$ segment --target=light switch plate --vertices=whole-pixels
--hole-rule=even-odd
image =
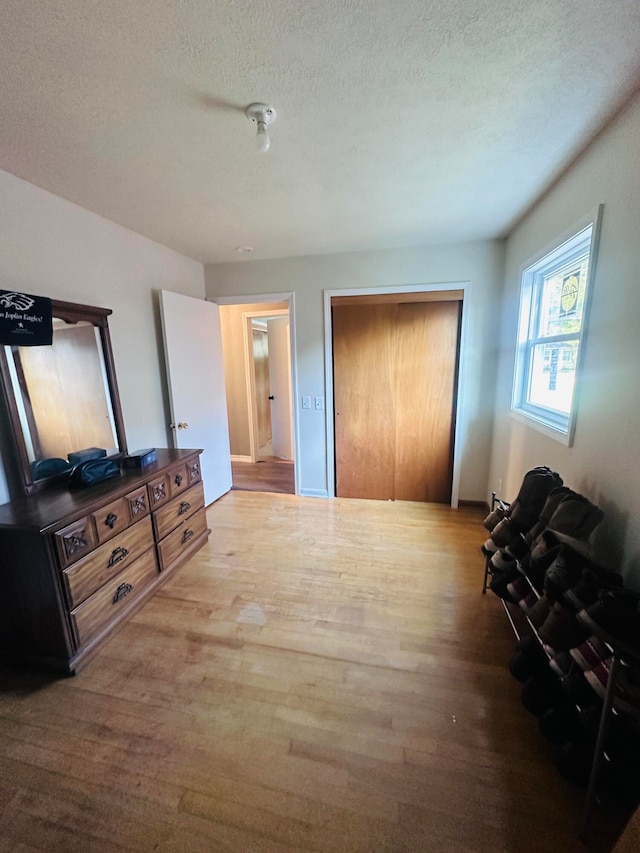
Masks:
[[[311,409],[311,400],[310,396],[302,396],[302,409]]]
[[[324,398],[321,396],[316,396],[315,399],[315,409],[318,410],[323,410],[324,408]]]

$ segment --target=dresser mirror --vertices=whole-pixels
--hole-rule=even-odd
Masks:
[[[53,342],[51,346],[20,347],[11,345],[0,346],[0,372],[19,468],[22,474],[24,491],[29,494],[66,479],[70,469],[67,455],[91,447],[104,448],[109,456],[126,453],[127,448],[107,319],[112,310],[53,300]]]

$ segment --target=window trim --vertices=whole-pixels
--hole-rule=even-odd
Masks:
[[[512,417],[570,447],[573,445],[579,404],[580,382],[596,268],[603,205],[600,204],[526,262],[520,269],[520,287],[511,407]],[[554,258],[545,263],[545,259],[566,245],[562,265],[572,265],[583,253],[584,233],[591,226],[589,246],[589,263],[580,333],[569,333],[541,338],[532,336],[532,325],[539,316],[540,289],[538,284],[550,270],[558,270],[558,259]],[[571,409],[567,417],[562,412],[530,403],[527,398],[527,383],[530,376],[531,355],[536,344],[578,339],[574,387]]]

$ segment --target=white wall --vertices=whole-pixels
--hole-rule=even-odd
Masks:
[[[605,511],[605,521],[594,538],[604,563],[624,570],[629,585],[640,589],[640,380],[640,96],[606,130],[511,234],[507,243],[504,298],[493,451],[489,487],[497,489],[502,479],[505,498],[515,497],[524,472],[535,464],[548,464],[560,473],[566,484],[590,498]],[[594,284],[574,445],[570,449],[512,418],[509,414],[521,268],[532,255],[547,245],[600,202],[604,204],[601,237]]]
[[[299,481],[302,494],[324,494],[327,489],[325,412],[300,409],[300,395],[325,396],[323,290],[471,281],[469,296],[465,308],[469,313],[467,358],[464,365],[466,394],[464,415],[460,494],[461,500],[485,500],[491,441],[497,331],[502,280],[503,244],[496,241],[411,249],[339,254],[210,265],[205,269],[207,297],[250,296],[271,293],[293,292],[298,378],[298,407],[300,438]]]
[[[167,432],[168,412],[164,388],[164,371],[156,290],[165,289],[200,298],[204,298],[204,271],[202,265],[179,254],[4,172],[0,172],[0,288],[113,309],[109,323],[129,449],[148,446],[167,446],[170,437]],[[10,499],[3,466],[0,470],[0,504]],[[10,453],[9,436],[2,435],[2,454]]]

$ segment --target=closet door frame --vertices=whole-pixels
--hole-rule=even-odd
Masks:
[[[331,304],[332,298],[337,297],[414,294],[423,293],[435,293],[445,291],[462,291],[457,391],[455,405],[455,428],[454,433],[452,491],[450,504],[452,508],[458,508],[460,478],[461,456],[463,441],[463,426],[466,422],[464,407],[465,368],[466,364],[468,326],[466,306],[470,282],[464,281],[403,286],[341,289],[324,291],[324,339],[325,361],[326,401],[325,405],[327,445],[326,474],[329,496],[335,496],[335,426],[333,364],[333,330]]]

